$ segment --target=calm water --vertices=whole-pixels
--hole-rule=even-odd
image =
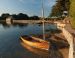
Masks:
[[[41,51],[36,49],[31,48],[24,44],[20,41],[20,36],[23,35],[35,35],[42,34],[42,26],[38,24],[16,24],[12,25],[0,24],[0,58],[49,58],[50,54],[49,56],[49,52],[45,51]],[[53,30],[57,29],[56,26],[49,24],[45,24],[45,30],[49,30],[47,29],[51,30],[49,29],[55,29]],[[47,34],[51,32],[48,32],[50,31],[46,32]]]

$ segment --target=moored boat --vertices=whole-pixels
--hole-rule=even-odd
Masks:
[[[32,47],[39,49],[45,50],[49,50],[50,45],[48,41],[41,39],[37,37],[31,36],[27,36],[25,35],[20,37],[22,41],[28,45],[30,45]]]
[[[25,42],[20,41],[20,43],[22,46],[24,48],[30,52],[34,53],[38,55],[42,55],[47,56],[49,55],[49,51],[47,50],[43,50],[32,47],[31,46],[24,43]]]

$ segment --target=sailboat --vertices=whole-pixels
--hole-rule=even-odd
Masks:
[[[49,50],[50,46],[49,42],[45,40],[45,36],[44,25],[44,11],[43,0],[42,1],[42,15],[43,19],[42,17],[43,29],[43,39],[40,38],[35,36],[30,36],[24,35],[19,38],[26,44],[32,47],[39,49],[45,50]]]
[[[28,45],[34,48],[45,50],[48,50],[49,48],[49,42],[40,38],[33,36],[29,36],[25,35],[20,37],[23,42]]]

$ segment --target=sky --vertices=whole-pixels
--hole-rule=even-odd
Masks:
[[[32,16],[36,15],[37,16],[41,16],[42,5],[41,2],[43,0],[0,0],[0,15],[3,13],[15,14],[22,13],[29,15],[27,16]],[[47,17],[51,11],[52,7],[55,3],[55,0],[44,0],[44,7],[45,17]]]

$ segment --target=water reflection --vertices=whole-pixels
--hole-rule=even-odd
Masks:
[[[5,21],[1,22],[0,23],[4,28],[9,28],[10,26],[11,25],[7,25]]]
[[[41,33],[39,34],[42,34],[42,24],[33,23],[29,24],[31,23],[23,23],[25,24],[21,23],[14,23],[8,24],[4,21],[5,22],[0,22],[0,23],[4,28],[5,29],[12,27],[18,27],[22,29],[22,28],[26,28],[31,29],[31,27],[33,32],[30,32],[31,34],[34,33],[38,32],[37,31]],[[45,32],[46,34],[55,33],[61,33],[61,30],[58,29],[55,24],[53,24],[45,23]],[[33,30],[33,28],[34,28],[34,29]],[[30,31],[31,31],[31,30],[30,29]],[[35,31],[36,31],[36,32],[35,32]]]
[[[64,58],[63,54],[58,50],[51,49],[50,52],[50,56],[48,57],[53,58]]]
[[[42,34],[42,23],[41,25],[40,23],[41,26],[38,25],[40,24],[21,24],[16,23],[12,24],[6,24],[5,22],[1,22],[0,25],[0,29],[1,27],[0,32],[0,49],[1,47],[0,51],[1,53],[5,53],[0,55],[0,56],[3,55],[2,58],[54,58],[54,54],[55,56],[59,58],[60,58],[60,57],[58,57],[59,55],[62,57],[61,52],[59,52],[59,50],[50,49],[50,51],[44,51],[29,47],[29,46],[24,43],[20,41],[18,41],[20,36],[23,35],[35,35],[33,34],[38,35]],[[58,28],[54,25],[52,24],[45,24],[45,30],[50,30],[50,28],[55,30],[56,29]],[[51,36],[50,34],[52,34],[48,31],[44,33],[48,34],[46,36],[47,38]],[[6,53],[10,52],[9,55]],[[26,56],[27,57],[22,57],[22,56]],[[20,45],[21,42],[21,47]],[[52,55],[53,55],[53,56],[49,56]],[[24,47],[24,51],[23,49]],[[20,54],[17,54],[18,53]],[[12,56],[13,55],[15,56]]]
[[[28,25],[28,23],[23,24],[21,23],[16,23],[8,24],[4,22],[0,22],[0,23],[5,29],[7,27],[8,28],[12,26],[16,27],[17,26],[22,28],[23,27],[27,27]]]
[[[20,42],[23,47],[29,51],[38,55],[43,56],[45,56],[42,58],[64,58],[62,54],[59,50],[51,48],[50,47],[49,51],[37,49],[32,47],[21,41],[22,42]]]
[[[28,23],[23,24],[21,23],[14,23],[12,24],[15,28],[17,26],[21,28],[29,26],[28,25]]]

